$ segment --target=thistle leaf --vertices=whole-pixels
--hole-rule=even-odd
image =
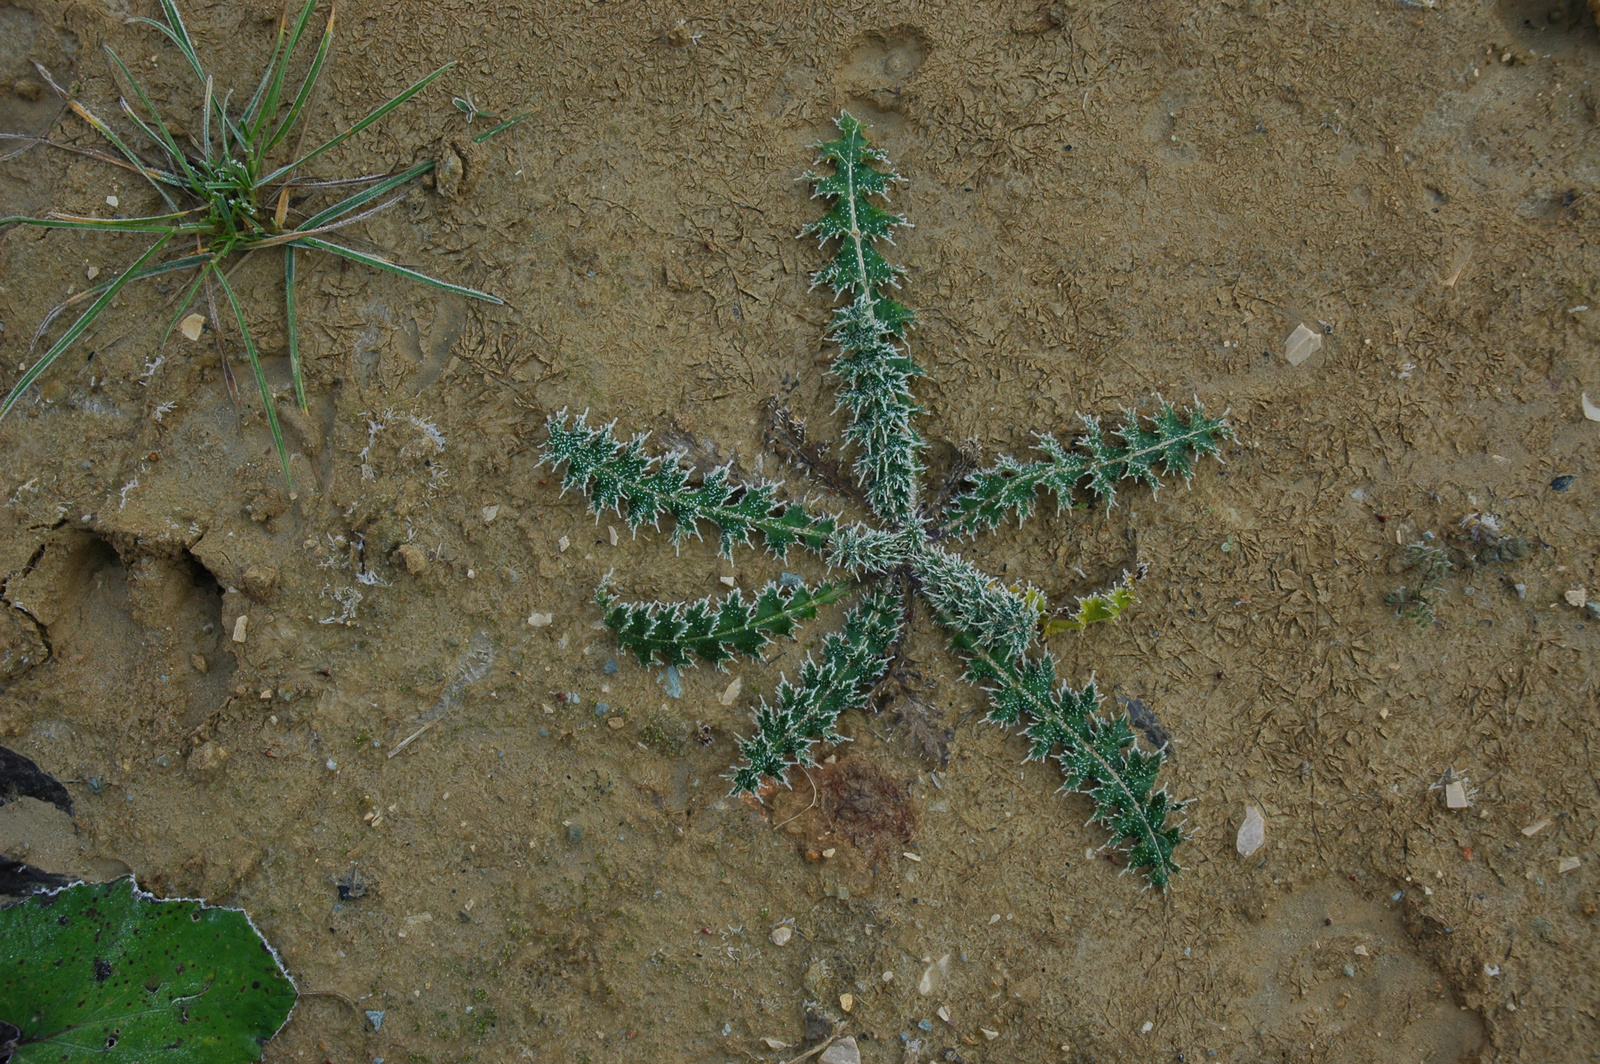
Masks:
[[[755,733],[737,743],[744,762],[729,773],[734,793],[756,793],[764,779],[784,780],[792,767],[812,765],[811,747],[818,742],[836,743],[843,740],[834,727],[840,713],[860,704],[889,667],[889,649],[897,635],[903,614],[903,598],[891,585],[882,585],[847,613],[842,632],[830,633],[824,642],[820,660],[809,655],[800,670],[798,681],[791,683],[786,676],[777,689],[774,705],[763,700],[754,714]]]
[[[802,228],[802,235],[816,235],[822,243],[838,242],[832,261],[813,276],[813,286],[825,285],[850,301],[836,310],[827,338],[841,348],[831,370],[842,381],[837,408],[848,410],[852,420],[844,435],[858,453],[853,467],[874,511],[888,522],[903,523],[915,512],[925,444],[912,423],[921,410],[912,397],[909,381],[923,373],[902,346],[913,316],[910,310],[884,293],[904,270],[889,263],[875,246],[907,221],[872,202],[872,197],[886,198],[890,184],[905,180],[891,170],[877,168],[886,161],[882,152],[868,146],[863,125],[846,111],[836,121],[841,137],[818,146],[820,161],[832,167],[828,174],[807,173],[817,196],[833,201],[825,217]]]
[[[1049,618],[1042,621],[1042,633],[1047,636],[1070,631],[1084,631],[1090,624],[1116,621],[1121,613],[1136,601],[1132,574],[1125,571],[1120,581],[1109,588],[1078,599],[1075,611],[1069,616]]]
[[[913,562],[923,593],[954,629],[966,633],[979,644],[990,648],[1005,661],[1020,659],[1036,636],[1044,596],[1033,589],[1017,592],[1009,589],[957,555],[948,554],[930,546],[919,552]]]
[[[1014,663],[955,628],[953,646],[968,658],[967,680],[986,687],[992,703],[987,721],[1011,728],[1020,725],[1030,744],[1028,760],[1056,759],[1063,773],[1062,790],[1084,793],[1095,803],[1092,819],[1110,832],[1109,845],[1127,852],[1129,868],[1144,870],[1148,883],[1164,889],[1178,868],[1172,853],[1185,837],[1181,826],[1167,824],[1168,815],[1180,813],[1184,805],[1154,787],[1164,756],[1140,749],[1126,714],[1101,716],[1102,698],[1092,678],[1081,690],[1057,683],[1054,659],[1047,653]]]
[[[613,435],[614,422],[598,429],[588,426],[585,413],[569,420],[565,409],[550,418],[541,463],[555,468],[566,462],[561,489],[583,493],[597,518],[609,509],[624,517],[632,531],[647,524],[658,528],[663,515],[673,519],[670,537],[675,546],[698,534],[701,520],[718,528],[720,553],[731,559],[734,546],[748,545],[758,533],[769,551],[781,559],[794,544],[822,553],[837,523],[833,515],[812,515],[798,504],[780,504],[777,484],[741,485],[731,482],[727,466],[706,473],[699,488],[691,485],[679,455],[654,456],[646,453],[642,433],[624,443]]]
[[[945,530],[962,537],[992,528],[1012,514],[1020,525],[1032,512],[1038,493],[1044,489],[1056,494],[1058,511],[1071,505],[1074,490],[1081,485],[1095,498],[1113,506],[1118,482],[1131,479],[1159,489],[1161,475],[1182,477],[1187,484],[1200,457],[1218,454],[1219,441],[1235,435],[1225,417],[1207,418],[1198,400],[1187,413],[1162,400],[1154,414],[1144,419],[1135,411],[1127,411],[1121,428],[1107,431],[1096,417],[1080,415],[1085,430],[1069,448],[1050,434],[1041,434],[1036,449],[1043,457],[1027,464],[1005,456],[992,468],[968,477],[973,488],[952,500],[945,514]]]
[[[761,589],[752,602],[746,602],[740,589],[734,589],[719,601],[711,596],[689,603],[633,603],[616,601],[607,582],[596,591],[596,601],[602,608],[604,622],[615,634],[620,645],[634,652],[641,664],[687,667],[695,657],[720,669],[724,662],[740,654],[759,659],[761,651],[778,636],[795,638],[801,620],[815,619],[817,607],[837,601],[849,592],[850,586],[824,583],[812,588],[780,585],[774,582]]]

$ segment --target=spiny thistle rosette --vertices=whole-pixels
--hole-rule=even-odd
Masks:
[[[1093,679],[1077,690],[1061,681],[1040,635],[1115,619],[1135,598],[1129,578],[1054,615],[1037,588],[1005,586],[943,545],[1031,515],[1040,492],[1053,493],[1059,512],[1081,494],[1111,505],[1119,482],[1133,479],[1157,489],[1162,475],[1191,479],[1195,462],[1233,434],[1225,420],[1160,402],[1153,416],[1127,411],[1117,429],[1085,416],[1081,435],[1067,442],[1042,433],[1032,462],[1003,457],[993,468],[966,477],[964,491],[942,506],[929,506],[920,488],[925,468],[911,382],[922,373],[905,346],[913,313],[889,294],[902,272],[877,250],[905,220],[880,206],[899,177],[867,142],[862,124],[845,112],[836,122],[840,137],[818,146],[828,173],[806,175],[830,209],[802,231],[835,248],[832,260],[813,277],[841,299],[827,336],[840,350],[833,364],[861,495],[877,521],[849,523],[782,499],[776,483],[737,484],[723,466],[694,483],[682,452],[649,455],[643,434],[627,440],[564,411],[551,418],[542,461],[564,469],[563,487],[584,493],[595,516],[614,510],[634,531],[670,516],[674,544],[714,527],[723,556],[756,542],[781,559],[796,545],[816,553],[847,579],[811,587],[771,583],[748,602],[740,591],[689,603],[619,602],[609,581],[597,592],[605,622],[642,663],[682,666],[696,658],[720,667],[739,654],[757,658],[775,637],[791,636],[823,606],[858,594],[842,624],[754,713],[754,733],[738,742],[743,761],[730,771],[734,793],[756,793],[767,780],[786,782],[792,768],[813,765],[815,744],[838,743],[837,719],[846,709],[863,707],[896,658],[913,595],[921,594],[966,663],[966,677],[991,698],[987,721],[1020,731],[1029,740],[1028,760],[1058,762],[1065,790],[1088,794],[1109,840],[1155,886],[1164,887],[1178,868],[1173,855],[1185,832],[1171,821],[1183,807],[1155,785],[1164,752],[1143,750],[1126,716],[1105,712]]]

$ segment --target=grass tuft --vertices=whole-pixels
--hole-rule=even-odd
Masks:
[[[284,261],[286,327],[296,403],[306,411],[295,297],[297,251],[318,251],[397,275],[457,295],[501,305],[499,297],[400,265],[383,255],[355,249],[337,231],[402,201],[412,183],[435,168],[431,159],[394,174],[320,180],[300,177],[300,168],[376,123],[427,88],[455,64],[446,63],[381,104],[351,126],[306,151],[303,119],[331,49],[338,4],[333,5],[296,90],[290,83],[290,65],[307,37],[317,0],[305,0],[296,12],[286,4],[270,60],[257,88],[242,110],[232,107],[232,93],[218,95],[213,77],[205,71],[174,0],[158,0],[164,21],[140,17],[129,21],[155,28],[182,53],[201,92],[200,136],[180,145],[165,117],[114,50],[105,48],[115,70],[135,100],[120,99],[120,110],[138,132],[127,139],[58,85],[41,66],[40,73],[73,113],[91,125],[117,152],[67,148],[141,174],[161,198],[165,212],[136,218],[96,218],[52,212],[43,217],[0,217],[0,231],[12,225],[154,235],[155,243],[118,275],[82,291],[49,312],[34,337],[35,345],[62,313],[90,303],[20,378],[0,404],[2,420],[36,380],[99,319],[127,283],[178,271],[194,271],[162,336],[163,345],[192,302],[204,291],[213,330],[221,334],[214,291],[220,289],[238,327],[267,416],[285,478],[292,484],[287,454],[270,390],[230,277],[236,261],[249,253],[282,249]],[[305,217],[293,218],[292,191],[363,186],[330,206]],[[471,139],[480,144],[526,118],[526,113],[499,123]]]

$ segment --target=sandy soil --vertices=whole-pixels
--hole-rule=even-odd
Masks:
[[[300,287],[313,414],[286,416],[297,491],[286,492],[256,399],[230,400],[215,347],[179,339],[157,352],[163,292],[136,292],[0,428],[0,570],[5,576],[0,738],[70,784],[75,821],[17,802],[0,809],[1,844],[85,875],[134,869],[144,886],[248,907],[307,993],[268,1061],[786,1061],[806,1044],[806,1004],[847,1023],[865,1061],[1572,1061],[1597,1059],[1598,625],[1566,593],[1600,598],[1598,426],[1582,418],[1580,392],[1600,399],[1596,162],[1600,53],[1593,17],[1576,2],[1034,3],[858,5],[824,17],[814,4],[383,4],[342,5],[335,64],[313,122],[329,133],[443,60],[462,62],[439,89],[326,162],[325,175],[399,168],[467,129],[449,95],[535,116],[469,162],[470,191],[448,201],[425,189],[364,227],[374,245],[510,301],[487,310],[376,274],[313,260]],[[729,675],[686,672],[680,697],[615,650],[590,596],[608,571],[631,596],[694,597],[778,575],[773,559],[607,533],[535,463],[546,414],[571,406],[820,492],[763,450],[764,404],[782,394],[823,438],[836,432],[815,247],[793,235],[817,211],[796,179],[841,107],[866,119],[909,182],[899,202],[917,226],[900,239],[935,467],[973,438],[988,457],[1160,393],[1229,408],[1241,440],[1185,489],[1128,493],[1116,511],[1043,516],[975,543],[979,561],[1067,600],[1137,561],[1150,565],[1137,608],[1117,627],[1051,641],[1069,671],[1150,703],[1174,739],[1165,779],[1191,806],[1185,872],[1161,895],[1098,854],[1087,811],[983,714],[930,627],[913,639],[930,720],[849,713],[837,763],[764,809],[725,797],[724,772],[753,701],[804,656],[804,642],[737,670],[743,693],[723,706]],[[122,18],[154,5],[26,0],[0,10],[0,129],[41,131],[57,109],[29,80],[35,58],[109,113],[117,96],[100,44],[131,58],[158,99],[189,108],[195,94],[170,45]],[[44,313],[98,270],[132,261],[138,242],[14,229],[0,238],[0,383],[10,384]],[[125,171],[41,148],[0,164],[0,212],[150,207]],[[253,86],[278,8],[258,1],[191,10],[191,28],[223,84]],[[1430,627],[1396,615],[1406,550],[1427,533],[1453,553]],[[238,273],[276,385],[287,386],[278,264],[264,260]],[[420,738],[388,756],[484,646],[494,662]],[[1247,803],[1265,811],[1267,846],[1247,861],[1233,846]],[[1321,351],[1291,366],[1284,340],[1302,322],[1321,334]],[[1462,528],[1471,514],[1498,517],[1498,558]],[[55,139],[90,146],[94,135],[68,115]],[[1472,804],[1446,806],[1447,773]]]

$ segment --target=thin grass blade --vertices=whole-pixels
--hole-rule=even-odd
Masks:
[[[434,161],[428,160],[397,174],[370,188],[355,194],[317,213],[299,226],[300,230],[311,230],[327,224],[401,186],[429,172],[435,165]]]
[[[289,111],[275,130],[262,151],[263,155],[272,150],[293,128],[312,94],[331,48],[337,9],[336,5],[330,11],[328,21],[316,54],[298,93]]]
[[[289,469],[288,456],[271,391],[261,365],[259,355],[247,326],[238,298],[222,271],[213,263],[206,268],[219,284],[233,310],[259,390],[282,468],[289,486],[293,490],[292,476]]]
[[[110,304],[122,287],[154,256],[159,252],[172,237],[171,233],[164,235],[137,260],[113,283],[100,296],[23,376],[0,405],[0,420],[5,417],[28,387],[79,337]]]
[[[410,99],[455,65],[453,61],[440,67],[411,86],[375,109],[348,129],[332,138],[295,161],[283,166],[256,182],[257,187],[269,184],[283,177],[305,163],[364,130]]]
[[[288,349],[297,404],[302,412],[308,412],[308,405],[305,396],[298,339],[295,289],[296,247],[290,246],[285,248],[285,302]]]
[[[130,84],[139,100],[156,124],[156,131],[152,131],[132,111],[126,101],[122,101],[124,111],[154,140],[161,146],[183,171],[191,186],[197,184],[197,179],[184,154],[176,143],[160,114],[138,81],[112,48],[106,45],[105,50]]]
[[[520,123],[535,112],[529,111],[508,119],[477,135],[472,138],[472,143],[482,143]]]
[[[401,266],[378,256],[357,251],[353,249],[314,237],[306,236],[294,241],[291,245],[325,251],[353,261],[395,274],[445,291],[503,306],[505,302],[498,297],[469,287],[453,284],[409,268]]]
[[[269,82],[264,99],[260,100],[259,112],[254,111],[257,101],[253,100],[250,108],[245,111],[252,143],[255,147],[255,154],[258,159],[266,154],[265,142],[267,131],[275,119],[290,58],[297,49],[317,0],[305,0],[289,34],[287,42],[280,55],[276,50],[267,71]],[[280,44],[283,40],[282,29],[280,25]]]
[[[25,224],[39,227],[96,231],[113,231],[167,233],[175,235],[192,227],[164,224],[183,217],[194,212],[178,212],[173,214],[125,219],[104,219],[56,214],[41,218],[14,216],[0,218],[0,227],[12,224]]]

